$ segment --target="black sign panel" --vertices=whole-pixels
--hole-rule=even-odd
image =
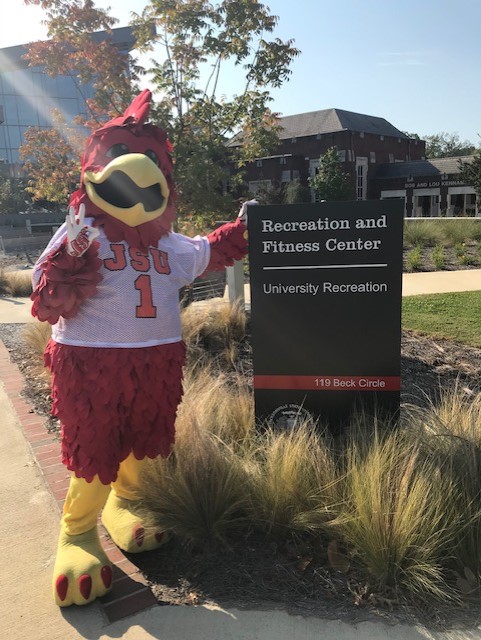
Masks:
[[[256,417],[260,424],[283,428],[291,427],[300,419],[307,418],[337,431],[355,408],[382,410],[394,416],[399,410],[400,378],[403,212],[403,201],[389,200],[288,205],[250,206],[248,212],[252,336]]]

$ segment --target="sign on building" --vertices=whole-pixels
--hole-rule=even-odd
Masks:
[[[275,205],[250,207],[248,220],[251,298],[251,315],[256,418],[260,425],[268,424],[276,428],[289,428],[305,418],[319,424],[328,424],[335,432],[356,408],[375,409],[394,415],[398,412],[400,397],[401,298],[402,290],[403,202],[384,201],[336,202],[282,206]]]

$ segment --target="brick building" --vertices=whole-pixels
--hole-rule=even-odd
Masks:
[[[378,167],[377,173],[373,178],[370,185],[370,197],[377,199],[403,198],[405,205],[405,213],[406,217],[461,216],[474,216],[481,215],[477,208],[475,188],[460,180],[460,161],[469,162],[472,157],[468,156],[459,158],[453,157],[414,161],[391,165],[385,164]]]
[[[383,118],[360,114],[338,109],[327,109],[280,118],[280,144],[274,155],[258,159],[247,167],[247,179],[249,190],[254,193],[261,186],[270,184],[279,185],[298,179],[306,186],[309,177],[314,175],[318,166],[320,157],[331,147],[335,146],[345,172],[350,175],[353,191],[356,198],[362,200],[374,197],[372,179],[377,173],[379,167],[386,163],[391,164],[424,159],[425,149],[424,141],[412,139]],[[229,143],[230,148],[242,144],[242,136],[236,136]]]
[[[279,186],[296,179],[307,186],[309,177],[315,175],[320,156],[333,146],[337,148],[340,162],[345,172],[350,176],[353,196],[358,200],[404,198],[406,216],[436,216],[481,215],[477,210],[475,188],[460,181],[460,158],[425,159],[425,141],[411,138],[382,118],[336,109],[329,109],[280,118],[281,129],[279,146],[274,155],[261,158],[247,166],[247,180],[249,191],[254,194],[259,187],[272,185]],[[228,145],[234,147],[242,143],[242,138],[236,135]],[[462,161],[469,161],[469,157],[463,157]]]

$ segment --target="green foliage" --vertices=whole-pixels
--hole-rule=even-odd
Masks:
[[[426,158],[436,158],[471,155],[476,152],[476,147],[468,140],[461,141],[457,133],[451,133],[441,132],[436,134],[425,136],[424,139],[426,142]]]
[[[445,268],[446,264],[445,248],[441,245],[436,245],[432,251],[432,257],[436,270],[442,270]]]
[[[16,212],[21,211],[30,204],[31,198],[25,187],[24,180],[13,179],[0,175],[0,209],[3,213]]]
[[[311,202],[311,194],[309,188],[301,184],[300,180],[296,179],[288,183],[280,185],[276,183],[271,183],[268,185],[259,187],[252,196],[261,204],[287,204],[306,203]]]
[[[229,178],[228,163],[232,161],[237,168],[270,152],[278,142],[277,116],[267,108],[270,101],[269,88],[279,88],[290,76],[289,64],[298,53],[291,40],[284,42],[278,38],[267,39],[275,30],[279,18],[270,14],[268,7],[254,0],[207,2],[200,0],[151,0],[150,4],[134,20],[140,46],[149,51],[155,43],[165,52],[164,62],[154,61],[149,71],[158,90],[164,96],[158,107],[164,118],[163,124],[169,128],[175,149],[177,179],[181,189],[179,207],[181,213],[194,210],[202,214],[215,210],[225,213],[233,202],[222,193],[224,185]],[[231,98],[221,97],[223,75],[233,66],[246,69],[240,92]],[[239,144],[228,147],[225,142],[236,133]],[[156,27],[157,36],[152,37],[152,24]]]
[[[407,252],[406,260],[408,271],[419,271],[421,268],[423,263],[422,256],[422,248],[418,245]]]
[[[307,203],[311,202],[311,198],[310,189],[302,184],[300,180],[296,179],[288,183],[285,188],[284,193],[284,203],[286,204]]]
[[[474,187],[477,197],[478,203],[481,198],[481,150],[477,149],[470,161],[459,161],[460,170],[459,179],[468,184]]]
[[[403,327],[409,329],[432,335],[439,336],[467,344],[474,347],[481,348],[481,316],[479,312],[481,305],[481,292],[469,291],[453,293],[410,296],[403,298]]]
[[[319,200],[331,201],[348,200],[353,197],[353,192],[349,174],[343,171],[338,158],[337,147],[331,147],[324,155],[320,157],[319,163],[318,172],[315,176],[309,179],[310,186],[314,189]]]

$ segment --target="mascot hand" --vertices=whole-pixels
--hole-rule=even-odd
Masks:
[[[259,203],[257,200],[253,199],[243,203],[239,211],[238,217],[247,227],[247,207],[250,206],[254,205],[258,205]]]
[[[67,252],[74,257],[80,257],[86,252],[94,240],[99,234],[99,230],[89,226],[84,223],[85,213],[85,207],[82,203],[76,216],[75,209],[71,207],[66,218],[67,234]]]

